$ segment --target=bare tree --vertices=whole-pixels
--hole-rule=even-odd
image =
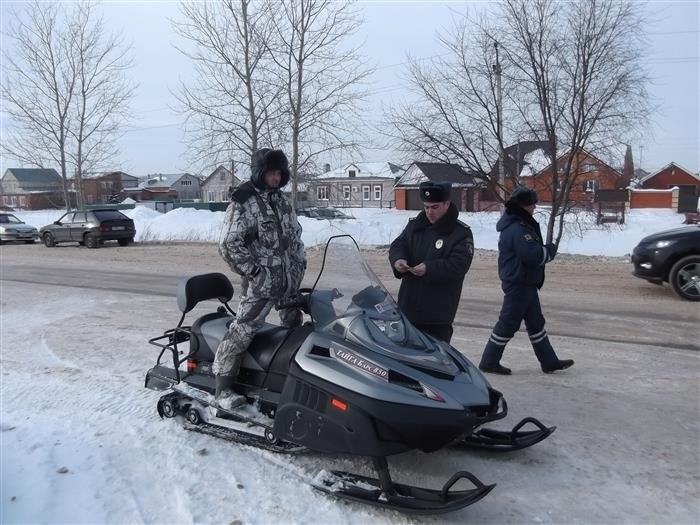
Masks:
[[[69,155],[75,167],[77,204],[81,208],[84,204],[84,199],[82,183],[84,173],[94,170],[98,166],[112,160],[118,153],[115,140],[121,125],[127,116],[128,105],[136,87],[125,74],[133,64],[128,56],[129,48],[123,45],[122,39],[115,35],[106,36],[102,18],[95,16],[93,5],[86,3],[77,4],[68,28],[72,51],[69,58],[76,80],[74,100],[74,123],[69,129],[73,142]]]
[[[438,36],[445,52],[429,63],[414,59],[409,59],[408,82],[413,98],[389,110],[386,116],[387,126],[385,133],[409,162],[417,158],[459,164],[479,180],[493,187],[499,185],[498,178],[491,175],[494,162],[504,144],[503,129],[499,124],[497,88],[495,42],[485,19],[473,20],[466,17],[457,23],[450,34]]]
[[[283,86],[270,70],[272,65],[266,40],[271,31],[269,15],[252,0],[224,0],[218,3],[188,1],[180,6],[184,21],[174,23],[177,32],[194,46],[193,51],[181,47],[180,51],[194,61],[196,78],[190,85],[183,83],[177,97],[187,118],[186,129],[190,151],[196,161],[216,164],[223,160],[233,159],[248,164],[253,152],[263,144],[277,143],[281,139],[277,132]]]
[[[547,141],[550,145],[552,210],[547,226],[547,241],[559,242],[563,233],[564,215],[571,207],[570,195],[577,182],[580,169],[573,154],[564,157],[564,165],[558,167],[558,160],[564,152],[576,153],[584,149],[593,153],[609,148],[628,132],[641,125],[650,110],[646,89],[648,78],[641,64],[643,36],[640,6],[629,2],[590,0],[565,4],[551,0],[509,0],[503,5],[501,37],[508,61],[507,68],[514,87],[509,96],[520,115],[520,125],[536,139]]]
[[[67,153],[69,137],[70,112],[76,81],[74,71],[70,63],[71,52],[68,38],[59,28],[59,8],[55,5],[36,2],[27,6],[25,13],[11,12],[8,35],[11,44],[3,50],[3,62],[7,73],[2,88],[3,105],[11,126],[9,137],[2,145],[3,152],[18,161],[42,168],[55,162],[59,166],[62,179],[65,205],[70,209]]]
[[[439,37],[447,52],[445,57],[422,66],[416,61],[410,62],[408,83],[418,98],[388,112],[389,134],[405,154],[460,164],[493,188],[498,187],[493,170],[499,151],[508,141],[506,137],[523,137],[547,144],[546,152],[550,159],[552,176],[547,188],[552,195],[552,211],[547,226],[547,241],[560,242],[564,224],[564,214],[572,208],[571,192],[576,186],[580,171],[575,155],[561,156],[566,152],[587,151],[604,155],[621,142],[624,136],[642,126],[650,110],[646,89],[648,78],[640,60],[644,56],[641,6],[630,2],[606,0],[584,0],[568,3],[551,0],[508,0],[493,8],[481,21],[465,19],[452,33]],[[503,125],[499,128],[497,115],[498,99],[493,45],[497,41],[500,47],[504,86]],[[562,166],[557,165],[560,158],[566,159]]]
[[[363,61],[357,46],[350,45],[348,40],[361,24],[352,2],[335,2],[331,0],[284,0],[267,2],[274,30],[269,49],[275,62],[281,73],[281,82],[284,86],[287,118],[278,123],[279,129],[283,126],[289,130],[288,139],[291,145],[292,203],[296,202],[298,175],[316,162],[319,156],[354,150],[359,146],[362,127],[358,115],[361,103],[367,94],[362,84],[373,71]]]
[[[65,11],[61,4],[37,2],[28,6],[23,13],[13,12],[9,33],[13,46],[2,55],[9,71],[1,90],[11,125],[11,135],[3,146],[4,153],[18,160],[41,168],[56,162],[60,166],[65,204],[68,209],[72,207],[69,173],[74,167],[76,175],[76,205],[82,206],[81,180],[86,167],[90,169],[111,159],[116,153],[114,142],[128,101],[133,91],[124,74],[129,65],[120,42],[112,37],[106,38],[101,20],[93,20],[93,8],[87,3],[76,4],[71,11]]]

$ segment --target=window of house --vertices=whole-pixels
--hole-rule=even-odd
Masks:
[[[356,177],[356,171],[354,170],[350,170],[348,171],[348,175],[351,179],[352,178]]]
[[[192,184],[192,180],[181,180],[180,183],[183,186],[191,186]]]
[[[226,173],[222,171],[220,174],[220,179],[221,181],[225,181],[226,177]]]
[[[585,182],[585,191],[587,192],[591,192],[595,191],[596,187],[596,181],[594,180],[588,180],[586,181]]]
[[[373,190],[373,199],[376,200],[381,200],[382,196],[382,186],[380,185],[374,185]]]
[[[213,202],[215,199],[215,192],[213,191],[208,191],[207,194],[207,199],[209,202]]]
[[[223,190],[219,193],[221,194],[221,197],[220,201],[222,202],[226,202],[228,199],[228,195],[227,191]]]
[[[582,166],[582,172],[586,173],[590,172],[595,171],[597,170],[597,166],[595,164],[589,163],[584,163]]]
[[[365,200],[370,200],[371,196],[371,187],[368,185],[363,185],[362,188],[362,199]]]
[[[328,200],[328,186],[323,185],[325,186],[318,186],[317,189],[317,200]]]
[[[343,200],[350,200],[351,198],[351,186],[347,185],[345,187],[344,185],[342,189],[343,193]]]

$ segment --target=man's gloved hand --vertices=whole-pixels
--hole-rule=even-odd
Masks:
[[[550,262],[551,261],[556,257],[557,253],[557,246],[553,243],[549,243],[545,245],[545,249],[547,250],[547,258],[546,262]]]

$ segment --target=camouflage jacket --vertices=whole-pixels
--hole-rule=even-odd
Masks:
[[[306,264],[303,243],[301,239],[302,229],[290,204],[281,191],[261,191],[249,182],[245,182],[233,194],[233,200],[227,209],[222,233],[219,245],[219,252],[232,270],[244,277],[244,294],[267,298],[279,298],[295,295],[302,281]]]

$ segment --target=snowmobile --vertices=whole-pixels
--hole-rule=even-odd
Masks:
[[[299,307],[312,319],[294,329],[267,324],[254,338],[244,358],[237,382],[237,392],[246,396],[248,403],[231,411],[218,410],[214,401],[215,382],[212,367],[214,354],[235,314],[228,305],[234,295],[230,280],[220,272],[197,275],[179,281],[176,300],[182,315],[176,327],[148,341],[161,349],[155,366],[146,373],[145,387],[168,392],[159,399],[156,409],[162,418],[179,417],[187,428],[278,452],[292,453],[308,450],[370,457],[378,478],[337,471],[322,471],[311,481],[314,487],[331,495],[410,513],[425,514],[449,512],[476,503],[496,486],[484,483],[467,471],[456,472],[439,490],[396,483],[390,475],[386,457],[417,449],[428,453],[448,446],[477,447],[493,450],[513,450],[528,447],[548,437],[555,429],[528,417],[509,431],[481,428],[483,424],[506,417],[508,407],[501,393],[491,387],[479,370],[455,348],[413,328],[362,256],[354,239],[346,235],[331,237],[325,247],[321,268],[313,287],[300,290],[299,295],[279,308]],[[200,302],[214,299],[221,303],[216,310],[197,318],[191,326],[184,325],[185,316]],[[343,268],[343,274],[332,283],[324,268]],[[474,488],[454,490],[455,483],[466,479]]]

